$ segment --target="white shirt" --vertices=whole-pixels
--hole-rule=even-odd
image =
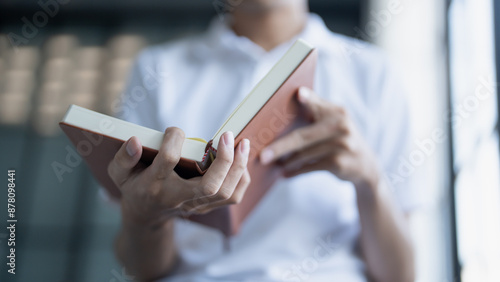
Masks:
[[[174,274],[165,281],[365,281],[364,266],[355,249],[360,229],[354,188],[351,183],[340,180],[329,172],[320,171],[305,174],[276,183],[245,221],[239,233],[230,239],[230,251],[223,248],[223,236],[217,231],[201,225],[180,219],[175,221],[175,242],[179,256],[179,265]],[[176,126],[184,130],[187,137],[199,137],[209,140],[232,110],[281,57],[296,39],[283,44],[268,52],[244,37],[236,36],[224,21],[214,20],[206,34],[147,48],[139,54],[123,99],[119,115],[126,120],[161,131],[170,126]],[[409,140],[408,115],[406,100],[397,79],[391,74],[383,56],[370,45],[330,32],[318,16],[311,15],[305,28],[299,36],[316,47],[319,55],[315,79],[315,91],[324,98],[346,108],[360,131],[379,158],[380,163],[386,172],[396,173],[400,157],[404,157]],[[416,198],[407,180],[393,187],[395,198],[404,211],[414,208]]]

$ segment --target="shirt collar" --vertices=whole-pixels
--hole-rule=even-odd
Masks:
[[[310,14],[306,24],[302,32],[289,41],[278,46],[268,52],[256,44],[246,37],[237,35],[230,27],[230,17],[228,16],[221,18],[218,17],[213,19],[205,36],[204,44],[202,44],[194,51],[200,55],[206,55],[214,52],[226,55],[227,56],[231,54],[248,57],[252,59],[257,60],[265,56],[278,53],[282,54],[300,37],[321,51],[325,45],[330,33],[323,20],[317,14]]]

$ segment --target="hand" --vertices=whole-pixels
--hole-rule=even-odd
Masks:
[[[211,165],[204,176],[187,179],[182,178],[173,170],[180,159],[182,146],[185,138],[182,130],[172,127],[166,129],[162,145],[152,164],[146,167],[139,162],[142,154],[142,146],[136,137],[130,138],[118,151],[108,167],[108,173],[122,193],[121,204],[123,214],[138,223],[155,225],[180,214],[193,213],[204,213],[221,206],[240,202],[250,181],[250,177],[246,168],[250,147],[249,140],[245,139],[234,150],[234,138],[231,132],[225,132],[219,142],[217,157]]]
[[[347,114],[345,109],[322,99],[309,89],[302,86],[299,90],[298,100],[306,108],[306,113],[310,115],[313,121],[311,125],[295,130],[272,143],[260,152],[260,160],[264,165],[277,160],[284,166],[285,176],[289,177],[316,170],[326,170],[331,172],[341,179],[352,182],[357,186],[369,186],[374,187],[378,186],[379,176],[378,167],[374,155],[365,143]]]

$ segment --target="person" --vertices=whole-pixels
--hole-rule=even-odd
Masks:
[[[122,100],[119,116],[129,121],[158,130],[165,130],[163,143],[151,166],[145,167],[139,163],[142,152],[141,142],[134,136],[124,144],[108,167],[109,174],[122,192],[121,202],[122,224],[115,245],[116,255],[129,274],[140,280],[164,279],[173,281],[414,281],[414,255],[407,223],[408,217],[416,205],[415,191],[409,180],[389,181],[387,175],[397,171],[398,159],[408,151],[410,136],[408,110],[403,88],[380,52],[369,44],[330,32],[319,16],[309,13],[307,1],[243,0],[223,20],[215,19],[206,33],[147,48],[139,53]],[[313,117],[312,123],[276,140],[260,153],[260,162],[265,163],[280,161],[286,175],[271,188],[245,221],[239,233],[229,239],[230,249],[224,249],[224,237],[216,230],[177,217],[181,212],[203,213],[218,207],[240,202],[251,180],[246,167],[250,145],[246,139],[234,148],[234,136],[230,131],[223,134],[215,160],[205,176],[182,180],[173,169],[179,160],[184,136],[201,136],[209,139],[230,112],[286,51],[297,38],[302,38],[318,49],[318,60],[314,89],[300,88],[296,99]],[[208,205],[196,206],[207,201]]]

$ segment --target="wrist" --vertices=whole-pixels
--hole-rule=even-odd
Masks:
[[[358,198],[373,201],[375,201],[385,186],[383,179],[377,169],[365,177],[361,178],[354,182],[353,182],[356,192]]]
[[[379,188],[383,183],[383,179],[380,166],[374,154],[369,150],[362,157],[363,160],[360,164],[360,168],[359,173],[357,179],[353,183],[356,188],[357,193],[360,194],[373,195],[378,193]]]
[[[125,201],[121,201],[121,211],[123,226],[127,228],[129,227],[133,229],[142,228],[147,228],[155,230],[167,225],[171,225],[175,216],[174,214],[166,214],[168,213],[161,214],[159,213],[155,214],[151,214],[144,212],[139,211],[131,206],[130,204]]]

